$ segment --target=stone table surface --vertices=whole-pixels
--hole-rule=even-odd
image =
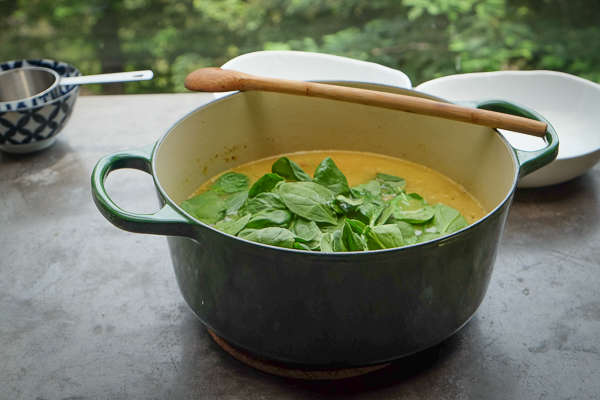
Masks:
[[[53,146],[41,152],[27,155],[0,154],[0,399],[312,399],[317,398],[374,399],[593,399],[600,395],[600,166],[569,182],[549,188],[518,190],[507,222],[489,290],[480,309],[462,330],[438,346],[401,360],[377,372],[350,379],[334,381],[304,381],[268,375],[241,363],[219,348],[187,306],[177,288],[165,237],[122,232],[103,218],[92,201],[90,175],[98,159],[114,151],[132,149],[156,142],[178,119],[210,99],[210,94],[179,94],[79,97],[72,118]],[[110,175],[106,185],[112,198],[125,210],[143,213],[157,212],[158,204],[151,176],[139,171],[119,170]]]

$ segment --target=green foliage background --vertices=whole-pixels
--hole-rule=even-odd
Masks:
[[[92,87],[96,93],[139,93],[184,92],[183,81],[186,75],[197,68],[221,65],[233,57],[257,50],[284,49],[321,52],[376,62],[405,72],[415,85],[440,76],[461,73],[513,69],[546,69],[566,72],[600,83],[600,0],[122,0],[0,0],[0,61],[28,58],[49,58],[69,62],[86,74],[117,72],[128,70],[152,69],[156,77],[150,81]]]

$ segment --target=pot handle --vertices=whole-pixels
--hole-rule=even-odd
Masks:
[[[153,214],[137,214],[123,210],[116,205],[108,195],[104,183],[108,175],[113,171],[125,168],[136,169],[151,174],[151,157],[155,145],[153,144],[142,148],[112,153],[100,159],[92,172],[92,193],[94,201],[102,215],[115,226],[123,230],[136,233],[192,237],[192,225],[189,219],[180,214],[176,209],[166,202],[161,210]]]
[[[544,139],[547,146],[539,150],[531,151],[526,151],[513,148],[520,166],[518,177],[520,179],[525,176],[540,169],[555,160],[558,154],[559,139],[557,133],[549,122],[541,115],[535,111],[527,107],[517,103],[501,100],[480,100],[473,102],[467,102],[457,103],[486,110],[500,112],[512,115],[533,119],[547,123],[547,127],[546,134]]]

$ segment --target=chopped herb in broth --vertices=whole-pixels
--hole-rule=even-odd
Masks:
[[[309,251],[335,252],[363,251],[396,248],[428,241],[450,234],[468,226],[469,222],[457,209],[439,202],[431,206],[422,195],[406,190],[412,180],[394,175],[394,171],[384,170],[372,173],[371,179],[362,179],[362,183],[356,185],[356,178],[348,179],[329,155],[315,165],[314,158],[320,152],[313,152],[305,161],[298,163],[287,157],[281,157],[272,162],[271,171],[257,177],[257,167],[250,164],[225,173],[200,188],[195,195],[182,204],[182,208],[197,219],[226,233],[263,244]],[[468,218],[473,222],[486,213],[464,190],[450,187],[452,203],[460,200],[461,207],[469,212]],[[443,179],[460,188],[443,176],[437,186],[448,184]],[[429,169],[425,174],[435,174]]]

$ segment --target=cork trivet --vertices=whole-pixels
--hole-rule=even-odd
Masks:
[[[376,371],[390,365],[386,364],[365,367],[337,369],[319,370],[314,370],[296,369],[264,359],[251,356],[233,347],[207,327],[208,332],[218,345],[229,354],[238,360],[254,368],[267,373],[283,377],[307,380],[327,380],[344,379],[354,377]]]

